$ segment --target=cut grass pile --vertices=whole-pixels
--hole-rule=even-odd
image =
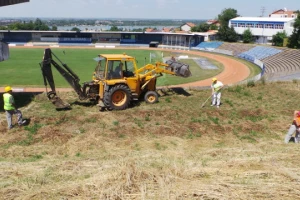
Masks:
[[[10,59],[4,62],[0,62],[0,73],[2,77],[0,80],[0,85],[4,86],[7,85],[11,85],[15,87],[20,86],[42,87],[44,84],[42,75],[39,64],[42,60],[44,49],[34,49],[10,48]],[[157,61],[162,61],[162,52],[150,50],[132,50],[128,49],[124,50],[120,49],[79,49],[61,48],[57,49],[53,48],[52,50],[62,62],[66,64],[79,76],[81,83],[89,81],[92,79],[92,75],[97,63],[92,59],[101,54],[111,54],[113,53],[118,54],[126,53],[127,55],[134,56],[137,60],[137,64],[139,68],[150,62],[149,55],[151,53],[156,55],[151,59],[151,63],[155,63]],[[220,63],[216,63],[219,68],[218,70],[203,70],[193,61],[189,59],[188,63],[193,76],[188,78],[184,78],[168,75],[158,79],[158,85],[171,85],[192,82],[205,79],[216,75],[222,71],[223,67]],[[58,73],[54,67],[53,68],[54,79],[56,87],[70,87],[63,77]],[[181,61],[185,63],[185,60]]]
[[[16,94],[16,98],[25,118],[30,118],[30,125],[6,131],[5,114],[1,112],[0,130],[1,134],[0,145],[0,196],[6,199],[297,199],[300,195],[298,188],[300,179],[298,163],[300,146],[292,143],[284,145],[283,140],[291,121],[294,109],[297,109],[298,102],[299,84],[295,81],[291,83],[255,83],[252,87],[236,86],[224,89],[221,108],[210,107],[208,101],[205,107],[201,108],[202,104],[210,94],[210,90],[162,90],[159,103],[150,105],[138,101],[130,108],[124,111],[98,112],[98,108],[86,102],[79,102],[75,93],[59,93],[61,97],[72,104],[72,110],[56,111],[44,94],[34,95],[27,95]]]

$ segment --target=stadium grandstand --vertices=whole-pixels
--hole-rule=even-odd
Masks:
[[[268,57],[272,56],[281,52],[282,51],[274,48],[259,46],[257,46],[253,48],[238,55],[238,57],[245,57],[243,56],[254,57],[252,58],[257,59],[261,60]]]
[[[284,49],[281,53],[262,59],[266,67],[265,73],[269,80],[286,80],[288,76],[289,78],[290,79],[299,79],[300,67],[300,50],[290,49]]]
[[[251,49],[252,48],[256,46],[254,44],[250,44],[234,43],[225,43],[225,42],[217,48],[220,50],[224,50],[228,52],[230,52],[225,54],[236,56]],[[222,53],[222,51],[219,52]]]
[[[51,43],[59,45],[62,45],[66,43],[81,43],[98,45],[99,44],[105,45],[109,44],[113,44],[118,46],[125,45],[133,46],[140,45],[149,45],[149,43],[153,41],[157,41],[161,45],[165,45],[177,47],[193,47],[198,44],[202,41],[204,41],[204,37],[198,34],[186,33],[174,33],[152,32],[108,32],[110,31],[102,32],[87,32],[65,31],[14,31],[0,30],[0,40],[14,46],[15,45],[23,45],[27,43],[31,43],[37,45],[40,43]]]
[[[1,41],[1,37],[0,39],[0,62],[8,59],[9,57],[9,48],[8,44]],[[5,6],[6,6],[22,3],[29,2],[29,0],[1,0],[0,3],[0,7]]]
[[[300,79],[300,50],[294,49],[285,48],[271,47],[265,45],[253,44],[233,43],[229,43],[223,42],[221,46],[216,46],[216,42],[202,42],[206,44],[198,45],[193,49],[197,50],[206,51],[217,53],[225,54],[237,57],[248,61],[253,63],[257,65],[262,69],[262,73],[268,81],[284,81],[289,80]],[[217,47],[215,48],[208,49],[204,48],[198,48],[202,46],[209,47]]]
[[[196,46],[195,48],[199,48],[200,50],[205,49],[210,50],[215,49],[222,45],[223,43],[224,42],[214,41],[212,42],[203,42]]]

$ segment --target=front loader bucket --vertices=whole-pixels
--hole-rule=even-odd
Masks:
[[[189,69],[189,65],[181,63],[176,61],[171,60],[167,60],[169,61],[166,61],[166,64],[170,65],[167,68],[167,69],[172,71],[176,73],[176,76],[186,77],[190,77],[192,75]]]

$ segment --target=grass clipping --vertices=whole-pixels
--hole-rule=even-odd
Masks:
[[[0,165],[1,169],[0,184],[0,196],[6,199],[271,199],[297,199],[300,194],[298,190],[290,189],[297,187],[300,180],[298,165],[298,154],[299,146],[293,143],[286,145],[283,140],[291,121],[297,100],[294,96],[299,92],[298,82],[288,83],[265,83],[225,88],[222,94],[222,104],[220,109],[208,106],[201,108],[202,104],[210,94],[210,90],[189,90],[184,93],[173,91],[165,91],[157,104],[148,105],[143,102],[135,102],[129,109],[122,111],[99,112],[97,107],[88,102],[79,102],[75,93],[60,93],[60,97],[70,103],[72,110],[56,111],[52,104],[41,94],[31,99],[29,104],[21,108],[25,118],[31,119],[27,127],[17,127],[7,132],[5,120],[0,123],[1,137]],[[2,111],[1,118],[6,117]]]

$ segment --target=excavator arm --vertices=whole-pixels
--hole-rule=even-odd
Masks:
[[[80,80],[78,76],[65,64],[50,50],[52,49],[46,48],[44,52],[43,60],[40,64],[44,81],[44,85],[45,85],[47,91],[47,86],[49,83],[51,90],[51,91],[47,93],[47,97],[51,100],[54,105],[59,108],[65,108],[70,107],[70,105],[64,102],[57,96],[56,91],[53,75],[51,66],[54,66],[56,69],[72,87],[79,96],[80,99],[82,100],[87,98],[85,90],[85,88],[82,89],[81,85],[79,83]],[[52,58],[55,57],[58,62],[57,62]],[[60,64],[57,63],[59,62]]]

